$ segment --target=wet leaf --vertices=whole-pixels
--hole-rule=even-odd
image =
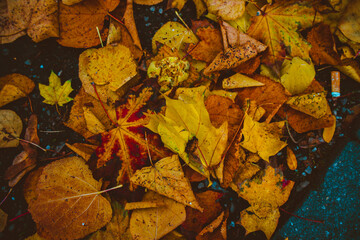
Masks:
[[[137,65],[133,58],[132,54],[128,48],[122,45],[113,46],[109,45],[107,46],[93,51],[88,60],[89,61],[86,66],[86,70],[89,75],[93,80],[96,85],[106,85],[111,91],[115,91],[125,84],[127,82],[133,78],[137,73]]]
[[[219,0],[205,0],[204,2],[206,3],[209,12],[216,15],[222,19],[225,20],[234,20],[240,17],[244,14],[245,10],[245,1],[241,0],[231,0],[227,1]]]
[[[153,37],[152,42],[152,46],[153,52],[157,52],[157,43],[160,43],[166,45],[172,49],[174,48],[178,50],[186,43],[192,43],[194,44],[198,42],[197,38],[196,37],[193,32],[189,29],[188,29],[180,23],[176,22],[168,22],[162,26],[155,34]]]
[[[19,138],[23,128],[22,120],[21,119],[15,112],[11,110],[1,109],[0,112],[0,148],[17,147],[19,144],[19,140],[15,138]]]
[[[171,157],[167,157],[160,160],[150,167],[145,167],[141,169],[136,171],[130,179],[133,183],[147,188],[169,198],[173,199],[185,205],[192,207],[201,211],[203,210],[198,203],[192,191],[191,186],[189,180],[185,178],[183,170],[182,170],[178,155],[172,155]]]
[[[184,205],[173,200],[162,196],[154,192],[150,191],[151,192],[146,193],[142,201],[152,201],[163,202],[164,206],[156,208],[134,210],[131,216],[130,221],[130,228],[131,234],[134,240],[155,240],[159,239],[179,226],[183,222],[185,221],[186,216],[185,209]]]
[[[315,69],[312,63],[309,64],[300,58],[296,57],[291,60],[291,61],[286,59],[283,63],[281,69],[281,74],[280,81],[285,88],[292,94],[300,94],[310,85],[313,80],[315,76]]]
[[[292,108],[307,114],[318,119],[322,118],[323,117],[327,114],[328,110],[328,105],[326,97],[326,92],[322,92],[318,93],[314,93],[306,94],[298,96],[291,97],[286,103]]]
[[[31,93],[35,86],[34,82],[32,80],[25,76],[20,74],[14,73],[15,74],[10,74],[0,78],[0,107],[1,107],[7,104],[20,98],[28,96]]]
[[[209,178],[210,174],[210,170],[220,164],[222,154],[225,149],[227,141],[227,132],[228,126],[227,122],[223,123],[220,128],[215,128],[211,123],[210,118],[205,106],[203,97],[200,95],[191,99],[184,94],[180,94],[178,98],[187,100],[177,100],[166,98],[166,110],[165,115],[160,114],[151,116],[150,123],[145,126],[154,132],[159,134],[165,146],[180,156],[191,168]],[[194,150],[187,151],[187,147]]]
[[[287,144],[279,139],[282,137],[282,130],[284,126],[285,122],[284,121],[280,122],[266,123],[260,123],[255,121],[249,116],[245,113],[244,126],[242,132],[244,139],[240,145],[251,152],[259,154],[260,157],[266,161],[269,161],[269,157],[274,155],[287,145]]]
[[[312,6],[310,1],[278,1],[271,5],[265,5],[261,10],[260,15],[252,17],[252,23],[247,33],[250,36],[260,41],[268,46],[269,50],[269,55],[263,60],[267,63],[274,63],[277,61],[282,60],[285,56],[285,52],[284,45],[289,55],[299,57],[305,60],[309,60],[309,51],[311,47],[301,36],[297,31],[313,26],[311,25],[321,20],[319,14],[315,14],[315,10]]]
[[[9,180],[9,186],[14,187],[21,179],[26,173],[32,170],[35,166],[37,162],[37,148],[33,145],[26,142],[21,142],[22,147],[23,146],[24,150],[14,158],[12,165],[6,170],[4,177],[7,180]],[[39,144],[40,140],[37,134],[38,121],[36,115],[32,114],[29,119],[25,134],[24,139],[35,144]]]
[[[44,103],[52,105],[57,105],[62,106],[67,103],[73,100],[73,99],[68,96],[73,90],[71,86],[71,80],[67,80],[63,85],[61,85],[61,81],[59,77],[53,72],[52,71],[49,77],[49,85],[39,84],[40,95],[45,98]]]
[[[88,167],[82,159],[75,157],[70,157],[59,160],[49,164],[43,169],[36,185],[35,194],[36,200],[29,201],[29,210],[33,219],[41,230],[43,235],[49,236],[53,239],[75,239],[83,237],[90,233],[95,231],[104,226],[111,218],[112,212],[110,204],[106,199],[98,194],[102,183],[93,179],[92,174]]]

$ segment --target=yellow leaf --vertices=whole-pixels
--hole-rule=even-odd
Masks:
[[[25,97],[32,92],[32,91],[35,86],[34,82],[30,79],[24,75],[18,74],[14,73],[16,74],[10,74],[0,78],[0,107],[1,107],[7,104],[20,98]]]
[[[278,209],[268,209],[270,210],[268,214],[264,217],[261,218],[256,215],[253,211],[253,207],[248,207],[248,208],[244,210],[240,213],[241,219],[240,224],[245,228],[246,232],[246,234],[260,230],[264,232],[268,240],[269,240],[276,229],[278,222],[279,217],[280,219],[280,213]]]
[[[69,102],[73,99],[68,96],[73,90],[71,86],[71,80],[67,80],[62,86],[61,83],[60,78],[53,72],[52,71],[49,77],[49,85],[39,84],[39,88],[41,96],[45,98],[44,103],[52,105],[57,105],[61,106]]]
[[[162,196],[152,191],[150,191],[144,195],[143,201],[156,201],[160,203],[164,203],[164,206],[156,208],[142,209],[134,210],[131,216],[130,221],[130,231],[132,236],[134,240],[155,240],[159,239],[176,228],[185,221],[186,217],[186,213],[184,205],[173,200]]]
[[[203,97],[199,94],[195,95],[191,98],[181,93],[178,98],[182,100],[174,100],[166,97],[166,110],[165,115],[151,115],[150,122],[146,127],[160,135],[163,142],[166,146],[181,157],[191,168],[209,178],[210,174],[209,171],[220,163],[222,159],[221,157],[226,147],[228,131],[228,123],[224,122],[219,128],[215,128],[211,123],[210,118],[205,106]],[[193,149],[188,152],[186,148]]]
[[[203,210],[198,203],[192,191],[191,186],[189,180],[185,177],[177,154],[172,156],[164,158],[155,163],[154,166],[149,167],[145,167],[141,169],[136,171],[135,174],[129,179],[135,184],[140,185],[158,193],[165,196],[175,200],[185,205],[192,207],[201,211]]]
[[[358,82],[360,82],[360,67],[359,63],[355,60],[350,58],[347,58],[342,60],[342,65],[334,66],[338,69],[343,73],[354,80]]]
[[[269,123],[260,123],[253,120],[249,115],[245,114],[244,125],[242,132],[244,139],[242,143],[241,141],[241,146],[253,153],[257,153],[260,157],[266,161],[269,161],[269,157],[274,155],[287,145],[287,144],[279,139],[282,137],[282,128],[284,127],[285,121]]]
[[[339,22],[338,27],[341,32],[349,39],[355,42],[360,43],[360,15],[359,11],[360,7],[360,0],[354,0],[356,1],[351,1],[348,5],[342,17]]]
[[[224,20],[234,20],[240,17],[244,14],[245,10],[245,1],[241,0],[226,0],[228,1],[220,0],[205,0],[204,2],[206,3],[209,12],[214,14],[218,16]]]
[[[291,149],[292,148],[287,147],[287,164],[290,170],[296,170],[297,168],[297,160],[295,155]]]
[[[6,214],[1,208],[0,210],[0,232],[1,232],[5,229],[7,221],[8,214]]]
[[[93,80],[95,84],[100,85],[108,85],[110,90],[115,91],[125,84],[127,82],[133,78],[137,73],[137,65],[134,59],[130,50],[126,47],[122,45],[113,46],[109,45],[105,47],[98,49],[91,54],[89,58],[89,62],[86,66],[86,70],[89,75]]]
[[[327,128],[324,128],[323,133],[323,138],[325,142],[330,143],[334,135],[336,127],[336,120],[335,116],[332,116],[334,120],[334,122],[332,126]]]
[[[326,98],[326,92],[321,92],[319,93],[312,93],[293,97],[289,99],[286,103],[292,108],[296,110],[300,111],[316,118],[319,119],[327,114],[328,106],[328,104]]]
[[[201,0],[193,0],[193,1],[195,5],[197,16],[198,20],[206,11],[206,7],[205,3]]]
[[[312,63],[309,64],[300,58],[294,57],[291,61],[286,59],[283,63],[281,70],[281,76],[280,80],[284,87],[292,94],[297,94],[301,93],[310,85],[313,80],[315,76],[315,69]]]
[[[75,143],[71,145],[67,143],[65,143],[66,146],[78,155],[82,157],[84,160],[88,161],[91,157],[91,156],[95,151],[98,146],[97,145],[93,145],[84,143]]]
[[[224,89],[228,89],[241,88],[259,86],[263,86],[264,84],[242,74],[238,73],[235,74],[230,77],[223,80],[223,84],[222,85]]]
[[[152,47],[154,54],[157,50],[157,43],[160,43],[166,45],[171,48],[176,48],[178,51],[182,46],[183,44],[188,43],[192,43],[194,44],[198,42],[198,41],[196,37],[193,32],[189,29],[188,29],[180,23],[176,22],[168,22],[162,26],[155,34],[152,40]]]
[[[21,131],[22,133],[23,126],[21,118],[13,111],[11,110],[1,109],[0,112],[0,148],[17,147],[19,144],[19,140],[16,138],[20,137]]]

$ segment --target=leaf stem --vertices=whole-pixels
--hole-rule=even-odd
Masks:
[[[43,148],[37,144],[27,140],[15,137],[15,139],[19,140],[20,141],[25,142],[32,145],[37,147],[45,152],[49,151],[48,150],[44,148]]]
[[[12,188],[11,187],[9,191],[0,203],[0,206],[4,203],[12,191],[14,189]]]
[[[98,27],[96,25],[96,28],[100,41],[102,47],[104,47],[103,43],[100,32]]]

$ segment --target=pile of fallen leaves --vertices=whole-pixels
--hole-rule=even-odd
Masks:
[[[63,124],[83,136],[86,142],[74,143],[70,139],[66,146],[73,151],[72,156],[40,164],[37,158],[42,149],[37,133],[38,120],[35,111],[26,122],[27,126],[23,136],[23,120],[13,111],[5,109],[6,105],[22,97],[28,97],[36,85],[32,80],[20,74],[11,74],[0,78],[0,148],[8,148],[22,145],[23,151],[18,154],[4,176],[10,187],[22,187],[16,184],[25,176],[24,193],[30,214],[37,226],[37,233],[27,239],[78,239],[86,236],[91,239],[227,239],[230,209],[219,205],[222,193],[210,190],[213,183],[235,193],[249,204],[235,217],[247,234],[261,229],[269,240],[276,229],[280,215],[279,209],[288,199],[295,182],[286,178],[283,172],[297,170],[297,160],[292,148],[287,145],[293,138],[290,132],[303,133],[315,130],[323,130],[323,142],[331,142],[336,126],[336,120],[327,101],[330,95],[316,78],[315,66],[324,65],[333,67],[360,83],[359,63],[356,58],[360,48],[359,10],[360,1],[241,1],[193,0],[197,15],[188,26],[179,15],[180,22],[168,21],[152,36],[152,49],[143,50],[141,33],[137,32],[133,11],[133,4],[154,5],[163,0],[105,0],[63,0],[59,3],[55,0],[21,0],[1,2],[0,43],[8,43],[26,34],[36,42],[55,36],[60,45],[75,48],[88,48],[79,56],[79,76],[82,86],[73,99],[68,96],[73,91],[70,80],[64,82],[54,73],[49,74],[49,85],[38,84],[41,96],[61,114],[61,108],[70,102],[71,110]],[[168,0],[168,8],[182,9],[187,0]],[[199,193],[193,191],[194,183],[201,181],[207,184],[208,190]],[[275,156],[280,153],[287,156],[284,162],[278,161]]]

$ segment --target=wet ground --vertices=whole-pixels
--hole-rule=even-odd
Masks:
[[[356,120],[351,125],[343,123],[346,116],[352,113],[351,107],[360,103],[360,84],[342,76],[341,88],[342,94],[348,96],[331,101],[330,105],[338,120],[338,127],[334,141],[329,144],[323,143],[321,137],[321,130],[303,134],[292,133],[296,139],[301,139],[311,146],[305,149],[296,147],[294,143],[288,143],[296,149],[295,153],[299,162],[299,166],[296,172],[286,173],[287,178],[297,182],[288,202],[282,207],[286,211],[305,218],[325,221],[325,223],[317,223],[291,216],[291,215],[282,211],[277,232],[273,239],[283,239],[287,236],[291,239],[355,239],[359,234],[355,235],[358,230],[359,216],[359,208],[355,204],[359,205],[359,139],[357,130],[360,126]],[[12,73],[19,73],[30,77],[36,84],[40,83],[47,84],[49,75],[52,70],[61,77],[62,81],[72,79],[72,87],[76,90],[72,93],[73,97],[81,86],[78,76],[78,56],[84,50],[60,47],[53,38],[37,44],[33,43],[28,37],[23,37],[10,44],[1,45],[0,60],[0,76]],[[43,103],[37,86],[31,95],[34,111],[39,117],[39,136],[41,141],[40,145],[56,152],[48,154],[39,154],[39,164],[46,164],[49,158],[69,151],[64,146],[66,141],[71,143],[83,141],[82,137],[62,125],[64,119],[70,111],[71,103],[60,109],[61,116],[56,111],[55,107]],[[9,222],[4,232],[0,234],[0,239],[23,239],[36,231],[30,215],[26,214],[27,206],[22,193],[22,182],[20,182],[1,207],[13,221]],[[149,49],[151,45],[151,37],[162,24],[169,20],[178,21],[174,11],[165,11],[165,4],[158,5],[144,8],[139,6],[134,7],[136,21],[142,36],[142,43],[145,48]],[[4,172],[11,164],[12,160],[22,149],[20,147],[13,149],[0,149],[0,175],[3,176]],[[24,98],[12,103],[2,108],[13,109],[24,120],[31,114],[28,100]],[[335,69],[329,68],[318,72],[316,77],[330,93],[330,71]],[[230,221],[229,226],[229,239],[243,239],[244,229]],[[5,181],[0,179],[0,200],[10,191]],[[182,13],[183,18],[190,24],[189,20],[194,14],[193,8],[187,7]],[[260,232],[251,234],[245,239],[264,239],[264,235]],[[223,202],[232,205],[241,204],[228,193],[230,197]],[[233,212],[233,220],[237,218],[237,213]],[[45,131],[60,131],[56,133],[50,133]],[[281,158],[282,153],[276,157]]]

